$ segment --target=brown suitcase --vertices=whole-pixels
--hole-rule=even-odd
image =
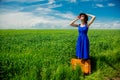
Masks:
[[[73,59],[75,58],[71,59],[72,68],[75,69],[76,69],[76,65],[79,65],[81,68],[83,73],[86,74],[90,74],[91,72],[91,68],[90,59],[86,60],[88,61],[84,61],[81,59]]]

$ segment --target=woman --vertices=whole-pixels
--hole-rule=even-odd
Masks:
[[[71,26],[78,27],[79,36],[78,37],[76,45],[76,57],[80,59],[85,60],[89,59],[89,40],[87,34],[89,28],[91,24],[92,24],[96,17],[93,15],[89,14],[81,13],[79,16],[70,23]],[[81,24],[78,24],[74,23],[78,20],[82,21],[81,22]],[[91,18],[89,22],[88,21],[88,16],[92,17]]]

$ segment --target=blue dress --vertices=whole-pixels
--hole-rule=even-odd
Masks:
[[[78,30],[79,33],[76,45],[76,54],[77,58],[86,59],[90,58],[89,57],[89,40],[87,35],[88,29],[87,25],[84,25],[82,28],[79,23]]]

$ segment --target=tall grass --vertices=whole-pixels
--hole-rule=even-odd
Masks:
[[[90,54],[92,62],[92,74],[89,75],[84,77],[84,76],[79,67],[75,70],[72,70],[70,62],[71,58],[75,58],[75,48],[78,34],[77,30],[0,30],[0,77],[4,80],[32,80],[85,80],[102,80],[106,78],[107,77],[108,78],[117,77],[120,73],[120,46],[120,38],[119,33],[120,35],[120,30],[89,30],[88,34],[90,42]]]

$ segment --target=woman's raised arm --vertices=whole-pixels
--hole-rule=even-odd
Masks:
[[[88,26],[90,26],[94,21],[96,17],[96,16],[90,14],[86,14],[86,15],[91,17],[90,21],[88,22]]]
[[[78,27],[78,24],[75,24],[76,21],[80,19],[78,17],[76,18],[72,21],[70,22],[70,26],[77,27]]]

